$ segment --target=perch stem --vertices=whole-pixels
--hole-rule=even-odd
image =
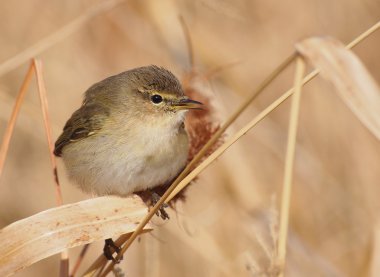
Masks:
[[[44,127],[48,145],[49,153],[55,185],[56,199],[56,205],[59,206],[63,204],[63,199],[62,195],[61,188],[58,177],[57,166],[55,157],[53,153],[54,147],[51,133],[51,127],[48,110],[48,103],[46,89],[45,84],[43,79],[42,66],[42,62],[37,59],[33,59],[33,65],[35,70],[37,82],[39,97],[40,97],[41,109],[43,117]],[[66,249],[61,253],[60,266],[60,277],[69,277],[69,259],[68,250]]]
[[[0,151],[0,177],[1,177],[10,142],[13,132],[14,128],[23,100],[25,96],[34,72],[34,67],[32,62],[29,67],[24,80],[19,91],[12,113],[7,126],[5,132],[1,146]]]
[[[289,217],[291,193],[293,178],[293,172],[295,151],[299,112],[300,108],[301,90],[303,83],[302,77],[303,78],[305,71],[305,61],[300,55],[296,61],[296,69],[294,85],[294,92],[292,96],[288,136],[285,164],[285,170],[281,203],[280,215],[279,234],[277,254],[278,264],[281,270],[279,276],[282,277],[284,273],[286,253],[286,249],[288,233]]]
[[[63,200],[62,195],[61,188],[58,177],[57,169],[57,165],[55,157],[53,153],[54,147],[51,132],[52,134],[48,110],[48,103],[46,90],[42,72],[42,65],[41,60],[33,59],[33,63],[35,67],[37,80],[38,89],[40,100],[43,117],[44,124],[47,140],[49,151],[50,160],[52,165],[54,179],[55,183],[56,193],[56,202],[58,206],[63,204]]]

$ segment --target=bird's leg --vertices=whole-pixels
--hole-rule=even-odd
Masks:
[[[168,204],[165,203],[164,202],[156,212],[156,215],[161,217],[163,220],[170,219],[170,218],[168,214],[165,210],[165,208],[169,207]],[[158,194],[152,191],[150,191],[151,193],[151,205],[154,206],[159,201],[160,197]]]
[[[119,259],[116,259],[113,255],[113,253],[117,253],[118,254],[120,252],[121,248],[117,246],[111,238],[105,240],[105,244],[103,249],[103,253],[105,257],[109,260],[113,261],[115,263],[120,263],[120,261],[124,258],[120,257]]]

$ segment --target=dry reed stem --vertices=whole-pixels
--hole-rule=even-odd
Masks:
[[[0,179],[2,174],[10,142],[13,132],[14,128],[23,100],[25,96],[34,72],[34,66],[32,62],[29,67],[24,80],[19,91],[12,113],[5,131],[0,150]]]
[[[291,193],[293,178],[293,171],[297,130],[301,95],[302,81],[305,71],[305,60],[299,55],[296,62],[296,69],[294,85],[294,92],[292,96],[292,100],[289,123],[287,147],[285,162],[285,168],[281,200],[280,217],[277,255],[277,265],[280,269],[279,277],[282,277],[284,274],[286,253],[286,249],[288,233],[289,217]]]
[[[352,41],[345,46],[347,47],[345,48],[350,49],[354,47],[365,39],[378,29],[380,28],[380,21],[379,21],[376,23]]]
[[[57,172],[57,166],[56,159],[53,153],[54,147],[51,132],[52,134],[50,121],[48,111],[48,103],[45,85],[44,83],[42,71],[42,65],[41,61],[37,59],[33,59],[33,63],[36,71],[37,83],[43,117],[45,132],[46,134],[49,151],[50,160],[52,165],[54,179],[55,183],[56,193],[56,202],[58,206],[63,204],[62,194]]]
[[[42,39],[35,44],[28,48],[24,50],[0,64],[0,76],[1,76],[23,64],[30,59],[34,57],[70,35],[80,28],[84,24],[94,17],[113,8],[126,0],[110,0],[108,1],[103,1],[87,10],[83,14],[66,25],[60,28],[56,31],[50,35]]]
[[[140,223],[136,230],[131,236],[125,244],[117,256],[118,259],[122,256],[139,234],[139,233],[143,228],[155,214],[156,212],[172,193],[183,178],[188,174],[189,174],[194,165],[198,163],[204,156],[207,151],[218,139],[224,132],[237,118],[248,106],[259,94],[262,91],[272,82],[274,78],[282,72],[293,60],[296,55],[292,54],[271,73],[262,83],[251,95],[229,118],[213,136],[186,167],[168,189],[165,193],[156,204],[149,212],[145,219]],[[113,261],[105,270],[101,276],[106,276],[110,272],[111,272],[114,265]],[[175,192],[178,193],[179,189]],[[86,275],[88,272],[86,270]]]
[[[63,204],[63,199],[62,195],[61,188],[58,177],[57,166],[55,157],[53,153],[54,148],[52,140],[51,131],[51,126],[49,118],[48,109],[48,103],[45,85],[44,83],[42,71],[42,65],[41,60],[33,59],[33,63],[36,74],[39,95],[44,124],[45,131],[47,139],[48,146],[50,159],[52,167],[53,175],[55,183],[56,205],[59,206]],[[69,259],[68,250],[66,249],[61,253],[60,266],[60,277],[69,277]]]

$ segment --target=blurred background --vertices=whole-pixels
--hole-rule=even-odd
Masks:
[[[193,1],[179,0],[107,1],[91,0],[69,1],[16,0],[0,2],[0,67],[6,63],[10,66],[0,74],[0,134],[4,133],[15,99],[29,64],[28,56],[16,56],[27,49],[43,61],[54,140],[59,135],[63,126],[73,111],[80,106],[83,93],[90,85],[106,77],[134,67],[152,64],[165,66],[182,79],[190,70],[186,41],[178,18],[181,14],[187,23],[192,38],[198,89],[212,94],[221,123],[268,74],[292,52],[297,41],[314,35],[332,36],[346,44],[380,19],[380,2],[376,0],[349,0],[343,1],[311,0],[307,1],[203,0]],[[275,276],[278,269],[274,265],[275,246],[277,237],[278,209],[282,183],[290,101],[286,101],[207,169],[187,192],[187,202],[178,204],[168,223],[154,218],[154,233],[143,235],[126,254],[120,267],[129,276]],[[297,142],[294,181],[292,196],[286,276],[380,276],[380,259],[379,197],[380,193],[380,144],[341,101],[332,85],[319,77],[306,86],[303,93]],[[55,206],[54,186],[36,87],[34,79],[23,105],[11,143],[3,175],[0,180],[0,227]],[[249,108],[228,133],[234,133],[261,110],[292,86],[294,69],[290,66]],[[376,32],[353,50],[380,84],[380,33]],[[58,276],[59,254],[19,272],[16,276]],[[66,180],[63,165],[59,163],[64,203],[71,203],[89,198]],[[79,272],[83,271],[101,252],[103,242],[92,245]],[[206,79],[206,74],[220,65],[224,70]],[[72,265],[80,249],[72,249],[70,255]]]

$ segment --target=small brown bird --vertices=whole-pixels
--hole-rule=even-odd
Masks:
[[[111,194],[121,196],[167,184],[177,176],[186,163],[188,155],[189,145],[188,136],[184,126],[185,115],[187,110],[201,108],[201,103],[190,99],[184,95],[181,85],[176,77],[169,71],[163,68],[155,66],[147,66],[126,71],[95,84],[86,91],[82,105],[71,117],[67,122],[55,144],[54,155],[62,157],[70,179],[84,191],[98,195]],[[107,239],[104,248],[104,254],[108,259],[117,262],[112,255],[112,249],[119,253],[119,248],[114,243],[112,239]],[[166,212],[161,208],[161,218],[169,218]]]
[[[110,195],[126,196],[134,192],[149,189],[166,183],[172,180],[186,164],[189,145],[188,136],[184,126],[186,110],[202,108],[202,104],[185,96],[180,83],[176,77],[166,69],[155,66],[148,66],[130,70],[108,78],[92,86],[86,91],[82,106],[73,114],[64,127],[63,132],[57,140],[55,146],[54,154],[63,158],[66,169],[70,179],[86,192],[98,195]]]
[[[92,86],[87,90],[81,107],[75,111],[64,127],[63,132],[57,140],[55,146],[54,154],[63,158],[66,169],[70,179],[86,192],[101,195],[111,194],[121,196],[126,196],[134,192],[150,189],[160,185],[165,185],[178,175],[180,170],[184,167],[187,161],[189,145],[188,135],[184,127],[185,114],[188,109],[200,109],[202,104],[185,96],[181,85],[176,77],[166,69],[155,66],[148,66],[130,70],[108,78]],[[112,249],[117,252],[121,249],[115,245],[112,239],[107,239],[104,248],[104,254],[108,259],[117,262],[112,255]],[[169,218],[166,212],[161,208],[161,218]],[[152,194],[153,202],[157,201],[157,195]]]

